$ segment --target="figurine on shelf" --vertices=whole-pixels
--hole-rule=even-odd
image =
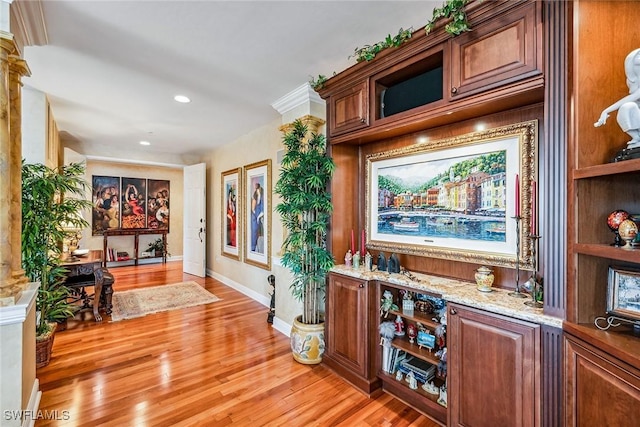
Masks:
[[[603,110],[598,120],[593,126],[599,127],[605,124],[610,113],[617,110],[617,121],[621,129],[631,137],[631,140],[627,142],[627,148],[619,152],[614,161],[636,158],[640,158],[640,47],[630,52],[625,59],[624,64],[627,85],[630,93]]]
[[[425,391],[430,394],[438,395],[439,393],[439,388],[435,385],[433,381],[429,381],[431,382],[425,383],[423,384],[421,388]]]
[[[383,292],[383,297],[381,301],[380,315],[387,319],[388,314],[390,310],[398,310],[398,306],[393,302],[393,295],[388,289]]]
[[[345,264],[347,267],[351,267],[352,266],[352,262],[353,256],[350,249],[349,249],[346,254],[345,257]]]
[[[402,381],[403,377],[403,374],[399,369],[396,374],[396,380],[398,381]]]
[[[397,315],[395,322],[395,335],[398,336],[403,336],[405,335],[404,328],[404,323],[400,315]]]
[[[417,381],[413,372],[409,372],[406,377],[406,380],[409,384],[409,388],[413,390],[415,390],[418,388],[417,383]]]
[[[377,262],[377,269],[380,271],[387,271],[387,265],[385,256],[384,252],[380,252],[378,255]]]
[[[400,273],[400,263],[398,257],[395,253],[392,253],[389,258],[388,262],[387,263],[387,271],[390,273]]]
[[[410,323],[410,324],[407,325],[407,336],[409,337],[409,341],[412,345],[413,344],[418,332],[417,333],[417,329],[415,325]]]
[[[370,253],[368,252],[366,252],[364,259],[364,266],[366,271],[372,271],[373,269],[372,261],[372,257]]]
[[[439,396],[437,403],[441,405],[442,406],[447,407],[447,391],[446,382],[444,385],[440,387]]]
[[[359,251],[356,251],[352,258],[353,264],[353,268],[355,268],[356,269],[360,267],[360,259],[361,259]]]
[[[445,347],[438,350],[434,355],[440,359],[440,361],[437,366],[437,376],[441,378],[445,378],[447,373],[447,348]]]

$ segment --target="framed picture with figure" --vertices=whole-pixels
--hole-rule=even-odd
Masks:
[[[92,175],[92,182],[93,193],[92,198],[93,205],[92,214],[92,235],[102,235],[104,230],[115,229],[120,228],[120,177],[104,176]]]
[[[241,257],[241,248],[240,239],[241,235],[240,228],[240,224],[242,217],[239,213],[240,203],[241,198],[240,195],[242,189],[241,182],[242,168],[238,168],[222,172],[221,177],[222,186],[221,191],[222,201],[221,205],[222,215],[222,222],[221,226],[222,234],[222,255],[239,261]]]
[[[271,168],[271,160],[268,159],[244,166],[244,178],[243,182],[244,190],[244,231],[243,235],[244,249],[244,262],[269,270],[271,269]]]

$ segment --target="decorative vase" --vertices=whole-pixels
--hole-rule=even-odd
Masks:
[[[319,364],[322,360],[325,348],[324,333],[324,322],[317,324],[306,324],[302,323],[302,316],[298,316],[294,320],[292,327],[290,338],[291,348],[294,359],[298,362],[304,364]]]
[[[494,279],[493,271],[489,268],[485,266],[482,266],[476,270],[475,275],[475,280],[477,284],[477,290],[484,292],[488,292],[492,291],[492,286]]]
[[[50,361],[55,334],[57,324],[52,323],[50,332],[43,335],[36,337],[36,368],[40,368],[48,365]]]
[[[607,224],[610,229],[615,235],[614,241],[611,245],[618,247],[622,246],[622,240],[619,234],[619,227],[621,223],[629,218],[629,213],[624,210],[615,210],[608,215],[607,220]]]

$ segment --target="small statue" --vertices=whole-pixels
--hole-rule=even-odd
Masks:
[[[360,267],[360,259],[361,259],[359,251],[356,251],[352,258],[353,264],[353,268],[357,269],[358,268]]]
[[[412,345],[414,342],[415,337],[416,339],[417,333],[417,329],[415,325],[413,324],[408,324],[407,329],[407,336],[409,337],[409,341]]]
[[[627,148],[617,155],[616,160],[623,160],[627,158],[631,158],[640,157],[640,153],[625,153],[634,155],[626,157],[624,151],[640,148],[640,47],[629,53],[625,59],[624,63],[626,78],[626,82],[629,89],[629,94],[603,110],[598,120],[593,126],[599,127],[605,124],[610,113],[617,110],[617,121],[621,129],[629,135],[631,139],[627,144]]]
[[[393,302],[393,295],[388,289],[383,292],[383,297],[381,301],[380,314],[382,317],[387,318],[389,310],[398,310],[398,306]]]
[[[400,273],[400,265],[399,260],[396,254],[394,252],[389,258],[387,266],[387,271],[390,273]]]
[[[418,388],[417,383],[417,381],[413,372],[410,372],[407,376],[407,378],[406,379],[409,384],[409,388],[413,390],[415,390]]]
[[[372,257],[370,253],[368,252],[366,252],[364,260],[365,264],[365,269],[368,271],[372,271],[373,269],[372,261]]]
[[[379,271],[387,271],[387,265],[385,256],[384,252],[380,252],[377,259],[377,267]]]
[[[398,315],[394,323],[395,323],[395,333],[393,333],[397,336],[403,336],[405,335],[404,328],[404,323],[400,315]]]
[[[269,285],[273,287],[273,291],[271,294],[270,308],[269,311],[267,321],[269,324],[273,324],[273,320],[275,315],[275,276],[272,274],[267,277]]]
[[[353,257],[350,249],[349,249],[346,254],[345,257],[345,264],[347,267],[351,267],[352,265],[352,259]]]
[[[403,377],[403,375],[401,371],[399,369],[396,374],[396,380],[398,381],[402,381]]]

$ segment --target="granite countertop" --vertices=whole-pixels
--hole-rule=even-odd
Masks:
[[[332,268],[332,272],[369,281],[377,280],[399,285],[422,291],[438,294],[447,301],[464,305],[515,318],[562,329],[562,319],[544,314],[542,308],[527,307],[524,303],[532,298],[515,298],[508,295],[509,291],[495,288],[490,292],[481,292],[476,289],[476,284],[471,282],[411,272],[415,279],[411,279],[405,275],[378,271],[368,271],[363,268],[356,269],[343,265],[337,265]]]

